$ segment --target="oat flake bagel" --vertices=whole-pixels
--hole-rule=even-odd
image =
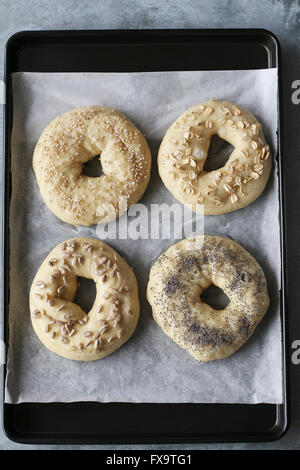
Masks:
[[[124,259],[110,247],[99,240],[86,238],[75,238],[61,243],[52,250],[40,267],[33,281],[30,293],[30,306],[32,325],[41,342],[50,350],[65,358],[82,361],[89,361],[103,358],[122,346],[130,337],[134,331],[139,317],[139,308],[138,289],[135,275]],[[78,305],[73,303],[77,288],[77,276],[93,279],[96,285],[96,296],[92,309],[87,314]]]
[[[141,198],[149,181],[151,165],[151,156],[149,148],[143,135],[129,119],[114,109],[97,106],[88,106],[75,109],[59,116],[49,124],[40,137],[35,149],[33,159],[33,166],[42,198],[50,210],[58,217],[65,222],[76,225],[91,225],[112,220]],[[82,174],[82,165],[99,154],[104,174],[98,177],[92,177]],[[122,207],[119,211],[119,202]]]
[[[265,140],[261,126],[252,113],[230,102],[212,100],[192,107],[183,113],[171,126],[166,133],[159,149],[158,160],[159,173],[166,187],[183,204],[191,205],[195,212],[198,204],[204,204],[204,214],[209,215],[217,215],[233,211],[246,206],[258,198],[264,189],[269,178],[272,164],[269,147]],[[203,170],[209,147],[211,137],[214,133],[232,145],[234,149],[225,165],[217,170],[208,172]]]
[[[209,236],[205,235],[183,240],[172,246],[160,256],[151,269],[147,291],[147,297],[153,311],[154,319],[167,335],[199,361],[208,361],[228,357],[237,351],[248,339],[267,310],[269,305],[269,300],[266,280],[262,269],[251,255],[237,243],[229,239],[217,236]],[[201,293],[212,284],[216,285],[223,290],[231,301],[224,310],[216,310],[200,300]]]

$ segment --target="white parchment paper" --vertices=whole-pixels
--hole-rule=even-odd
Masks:
[[[253,254],[266,273],[271,301],[270,309],[252,337],[240,351],[230,358],[204,364],[198,362],[166,336],[153,320],[145,296],[149,270],[154,261],[174,240],[106,240],[133,265],[139,284],[141,304],[141,316],[135,335],[121,349],[103,360],[85,363],[69,361],[49,352],[40,342],[31,328],[28,301],[30,285],[38,267],[53,246],[70,237],[79,236],[97,237],[96,227],[76,227],[63,223],[50,212],[41,199],[32,171],[32,156],[35,144],[46,125],[59,114],[77,106],[97,104],[116,108],[130,117],[145,134],[151,148],[153,160],[152,177],[147,190],[140,202],[148,207],[155,203],[176,203],[175,199],[165,188],[158,176],[156,162],[158,146],[169,125],[188,107],[211,98],[231,100],[252,111],[263,125],[266,137],[276,156],[277,106],[277,69],[252,71],[124,73],[86,73],[60,74],[18,73],[13,76],[12,184],[13,188],[10,213],[11,251],[9,334],[8,362],[5,401],[11,403],[30,401],[42,402],[87,400],[133,402],[179,402],[280,403],[282,399],[281,329],[279,312],[280,258],[278,208],[278,186],[275,168],[266,190],[256,202],[241,210],[226,215],[205,217],[205,233],[232,237]]]

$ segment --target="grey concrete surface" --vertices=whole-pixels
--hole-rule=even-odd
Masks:
[[[299,129],[300,105],[293,104],[291,98],[293,80],[300,80],[300,6],[297,0],[235,0],[228,1],[206,0],[112,0],[54,0],[50,2],[43,0],[0,0],[0,62],[3,67],[5,41],[14,33],[21,30],[58,29],[163,28],[265,28],[275,33],[281,42],[282,50],[282,64],[283,78],[282,82],[283,102],[282,118],[284,123],[283,136],[283,155],[285,170],[287,213],[288,265],[288,299],[290,334],[290,343],[294,340],[300,338],[300,307],[299,290],[300,268],[300,220],[299,213],[300,191],[300,134]],[[291,425],[284,437],[278,441],[270,443],[246,444],[165,445],[157,446],[64,446],[59,449],[166,449],[170,450],[181,449],[300,449],[300,366],[291,365],[290,375],[291,387]],[[0,449],[55,449],[57,446],[22,446],[9,441],[0,430]]]

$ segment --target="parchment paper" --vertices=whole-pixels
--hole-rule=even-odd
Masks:
[[[232,237],[253,254],[266,273],[271,301],[270,309],[252,337],[240,351],[230,358],[204,364],[198,362],[166,336],[153,320],[145,296],[148,275],[151,264],[174,240],[106,240],[133,265],[139,284],[141,304],[141,317],[133,338],[119,350],[105,359],[87,363],[68,361],[48,351],[40,342],[34,333],[30,322],[28,296],[31,283],[37,269],[52,247],[65,239],[76,236],[97,237],[96,228],[74,227],[62,222],[49,211],[41,199],[32,171],[32,156],[35,144],[46,125],[59,114],[77,106],[95,104],[114,107],[129,116],[145,134],[151,148],[153,160],[152,179],[141,202],[149,208],[152,203],[177,203],[158,178],[156,159],[159,143],[172,121],[188,107],[211,98],[231,100],[251,110],[262,124],[268,140],[276,156],[277,106],[277,69],[252,71],[132,73],[128,74],[100,73],[49,74],[19,73],[13,75],[13,93],[12,178],[13,189],[10,214],[11,244],[11,280],[9,353],[5,399],[8,403],[94,400],[132,402],[179,402],[278,403],[282,402],[281,349],[279,307],[280,263],[278,208],[278,187],[275,169],[265,192],[257,201],[246,208],[226,215],[205,217],[205,233]]]

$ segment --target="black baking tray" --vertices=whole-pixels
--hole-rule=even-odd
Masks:
[[[69,31],[26,31],[15,34],[7,41],[5,71],[6,93],[5,124],[5,154],[4,261],[4,310],[5,342],[8,347],[9,263],[9,209],[11,190],[10,165],[10,138],[12,127],[12,102],[11,75],[15,72],[128,72],[194,70],[220,70],[278,68],[280,76],[280,48],[278,40],[272,33],[262,29],[208,30],[109,30]],[[288,427],[288,396],[286,348],[287,340],[285,261],[285,247],[283,173],[279,123],[277,160],[280,192],[281,244],[282,266],[281,304],[283,359],[283,403],[279,405],[271,404],[155,404],[81,402],[71,403],[43,403],[3,404],[3,428],[9,438],[20,443],[86,444],[101,443],[175,443],[268,441],[280,438]]]

